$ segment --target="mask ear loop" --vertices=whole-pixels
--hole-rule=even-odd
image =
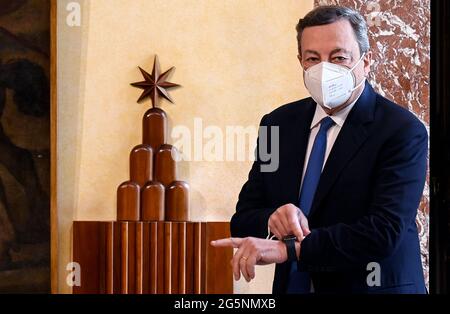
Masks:
[[[365,57],[366,53],[367,52],[364,52],[361,57],[358,61],[358,62],[348,71],[353,73],[353,71],[359,64],[363,59]],[[364,83],[366,79],[364,78],[359,84],[352,89],[351,88],[351,92],[355,91],[357,89],[364,84]]]
[[[363,59],[365,57],[366,53],[367,52],[364,52],[358,61],[349,71],[353,71],[359,64]]]
[[[266,240],[273,240],[275,236],[274,234],[271,234],[270,227],[268,227],[268,234],[266,238]]]

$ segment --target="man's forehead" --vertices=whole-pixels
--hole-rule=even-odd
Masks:
[[[312,34],[317,33],[325,33],[331,36],[332,35],[340,34],[345,33],[353,33],[353,29],[350,22],[348,20],[344,19],[340,19],[336,21],[328,24],[310,26],[303,29],[303,33],[308,33]]]
[[[301,40],[301,46],[303,51],[306,52],[306,50],[324,53],[324,52],[329,53],[334,50],[339,49],[347,51],[353,51],[359,48],[353,29],[347,20],[341,20],[330,24],[308,27],[303,30]]]

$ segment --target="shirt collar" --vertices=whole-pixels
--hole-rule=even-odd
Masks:
[[[354,102],[353,102],[349,105],[343,109],[331,116],[330,116],[335,123],[337,125],[341,127],[343,127],[343,126],[348,115],[360,97],[362,93],[363,92],[361,92]],[[316,104],[315,114],[314,115],[310,128],[311,129],[315,128],[321,122],[323,118],[328,117],[327,113],[324,110],[320,105]]]

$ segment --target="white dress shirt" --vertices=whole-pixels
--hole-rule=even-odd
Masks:
[[[329,117],[334,121],[334,125],[330,127],[327,133],[327,144],[325,154],[324,163],[322,169],[323,170],[329,155],[336,140],[346,120],[348,115],[363,92],[361,92],[356,99],[356,100],[346,107],[333,115]],[[328,115],[320,105],[316,104],[315,112],[310,128],[311,129],[306,153],[305,157],[303,170],[301,184],[303,184],[303,182],[312,148],[317,134],[320,128],[320,122]]]

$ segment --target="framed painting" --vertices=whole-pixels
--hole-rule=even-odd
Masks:
[[[56,263],[56,258],[52,258],[52,248],[56,248],[56,233],[52,233],[52,229],[56,231],[55,186],[56,97],[55,64],[56,64],[55,21],[56,1],[46,0],[0,0],[0,293],[49,293],[52,289],[52,261]]]

